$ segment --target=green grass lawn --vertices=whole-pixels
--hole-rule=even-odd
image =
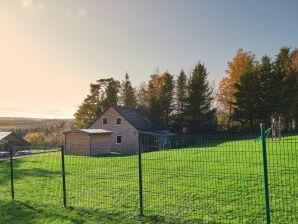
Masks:
[[[213,141],[195,145],[189,148],[166,150],[146,153],[142,153],[143,181],[144,211],[145,218],[141,223],[265,223],[263,172],[261,141],[243,140],[241,141]],[[14,161],[15,185],[15,195],[16,203],[9,202],[10,190],[9,161],[0,161],[0,223],[26,223],[26,219],[17,214],[28,214],[28,223],[138,223],[139,196],[138,189],[138,155],[94,157],[65,156],[66,170],[67,204],[69,208],[65,210],[61,206],[63,202],[61,170],[61,158],[59,153],[37,155],[27,158],[19,158]],[[269,185],[272,223],[298,223],[298,136],[284,137],[281,141],[273,141],[269,138],[267,143],[268,157]]]

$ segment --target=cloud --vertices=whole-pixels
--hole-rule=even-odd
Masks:
[[[45,10],[46,9],[45,5],[41,4],[38,4],[37,7],[38,8],[42,10]]]
[[[69,9],[66,9],[65,12],[66,17],[69,17],[67,18],[72,19],[77,16],[81,16],[82,17],[86,15],[87,13],[88,12],[84,9],[80,8],[77,12],[75,12]]]
[[[67,9],[65,10],[65,14],[68,18],[72,19],[74,16],[74,14],[70,11],[72,10]]]
[[[22,0],[22,6],[25,7],[30,7],[32,4],[32,0]]]
[[[34,5],[33,0],[23,0],[21,1],[21,5],[24,9],[25,8],[32,13],[32,9],[34,12],[34,9],[38,9],[42,11],[44,11],[46,8],[44,4],[35,4]]]
[[[87,13],[85,9],[80,8],[77,13],[77,14],[81,16],[85,16]]]

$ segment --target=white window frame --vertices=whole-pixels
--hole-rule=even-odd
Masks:
[[[122,121],[121,117],[116,117],[115,122],[116,127],[117,126],[121,126],[122,125]],[[120,119],[120,124],[117,124],[117,119]]]
[[[106,117],[102,117],[102,124],[103,126],[107,126],[108,124],[108,118]],[[107,123],[105,125],[103,122],[104,119],[106,119]]]
[[[117,145],[121,145],[122,143],[122,136],[121,135],[117,135],[116,138],[116,143]],[[117,141],[119,136],[120,138],[121,136],[121,143],[118,143]]]

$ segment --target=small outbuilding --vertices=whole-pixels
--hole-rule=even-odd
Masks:
[[[0,132],[0,150],[4,150],[9,148],[14,150],[15,151],[22,149],[27,149],[30,147],[30,143],[25,140],[22,138],[18,136],[13,132]]]
[[[110,147],[111,140],[111,136],[112,132],[110,131],[105,130],[101,129],[74,129],[76,130],[72,130],[65,132],[64,131],[65,139],[65,154],[70,155],[91,156],[95,156],[105,154],[107,154],[111,152],[111,145]]]

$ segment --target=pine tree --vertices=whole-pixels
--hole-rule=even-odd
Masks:
[[[163,76],[157,74],[153,74],[152,76],[151,74],[151,78],[148,83],[148,106],[149,112],[153,114],[156,117],[160,119],[161,119],[163,113],[162,108],[162,106],[160,100],[161,88],[163,84]]]
[[[297,114],[298,108],[298,100],[297,96],[298,88],[298,49],[293,50],[292,52],[290,48],[281,48],[276,60],[276,71],[282,79],[284,89],[283,102],[283,109],[284,107],[283,113],[286,120],[286,127],[289,131],[292,127],[292,123],[295,118]]]
[[[258,90],[259,90],[258,81],[258,73],[254,67],[247,68],[241,75],[239,82],[235,84],[236,93],[234,95],[235,99],[234,106],[235,106],[234,119],[241,122],[244,128],[249,127],[252,132],[255,127],[255,122],[259,116],[257,114],[259,110],[259,100],[260,98]]]
[[[195,133],[202,131],[206,131],[212,127],[215,118],[214,117],[215,111],[211,107],[212,99],[213,101],[212,95],[212,91],[207,80],[207,71],[204,65],[200,61],[195,67],[192,73],[188,83],[187,111],[187,117],[188,125],[190,132]]]
[[[142,83],[139,87],[136,92],[137,104],[138,107],[145,110],[149,110],[149,96],[146,83],[144,83],[146,82]]]
[[[129,79],[129,76],[126,72],[125,76],[125,80],[124,80],[121,85],[120,96],[120,101],[123,106],[135,108],[137,106],[136,95],[136,90],[133,88]]]
[[[161,119],[165,125],[169,125],[170,117],[171,114],[174,108],[173,106],[174,96],[174,90],[175,86],[174,81],[174,77],[170,74],[167,72],[165,72],[162,76],[162,81],[159,99],[159,102],[161,109],[162,112]]]
[[[278,104],[278,95],[276,95],[276,91],[274,85],[274,80],[275,78],[273,68],[273,64],[271,63],[271,59],[266,55],[262,57],[261,63],[258,70],[258,82],[259,90],[258,88],[259,96],[259,104],[258,115],[261,122],[265,122],[269,125],[271,122],[271,116],[276,112],[276,107],[280,107]]]
[[[185,124],[186,110],[187,90],[187,77],[184,72],[182,69],[177,79],[176,85],[175,100],[176,104],[175,106],[176,114],[175,119],[175,123],[178,129],[178,132],[182,133]]]
[[[105,93],[103,97],[102,104],[102,109],[105,110],[109,108],[111,106],[117,106],[118,104],[118,97],[120,86],[120,84],[118,80],[115,80],[112,78],[110,79],[99,80],[100,83],[104,83],[105,85]]]

